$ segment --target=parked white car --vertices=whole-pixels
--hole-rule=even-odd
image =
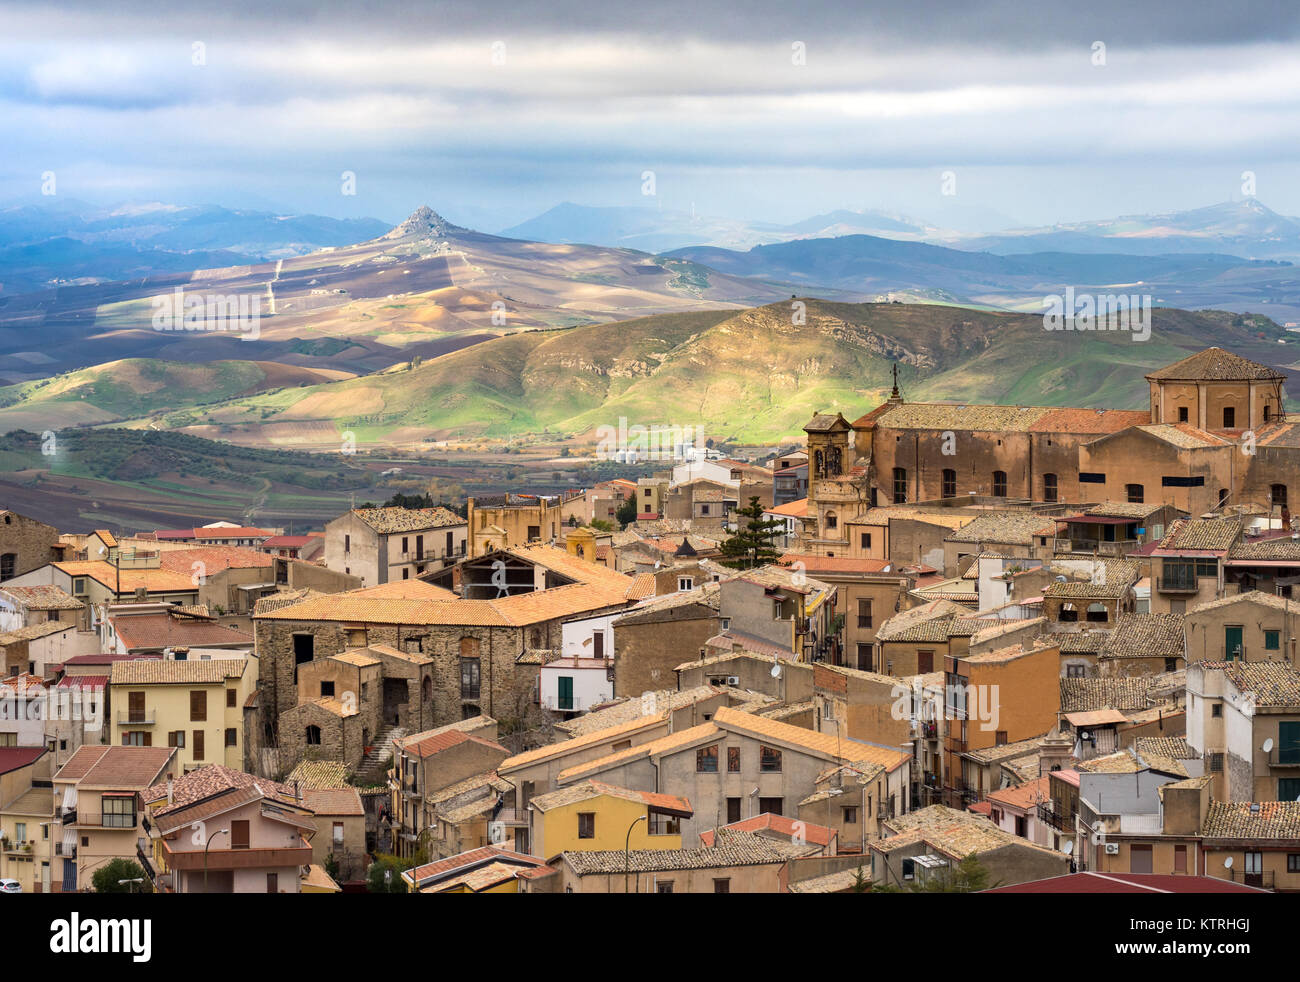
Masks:
[[[23,893],[19,880],[5,878],[0,880],[0,893]]]

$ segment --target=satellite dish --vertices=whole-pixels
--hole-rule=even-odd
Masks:
[[[1080,734],[1080,740],[1087,741],[1091,740],[1091,734],[1087,731],[1082,731]]]
[[[1224,859],[1223,866],[1227,869],[1231,869],[1233,865],[1233,856],[1229,856]]]
[[[1061,852],[1067,855],[1072,854],[1074,846],[1073,840],[1067,840],[1061,847]]]
[[[779,678],[781,674],[781,667],[779,663],[774,663],[770,673],[773,678]]]
[[[1270,737],[1265,740],[1262,746],[1263,753],[1269,753],[1273,749],[1274,743],[1273,739]]]

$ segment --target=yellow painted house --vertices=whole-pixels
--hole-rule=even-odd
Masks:
[[[112,711],[112,744],[127,746],[163,746],[177,748],[177,764],[184,773],[214,762],[243,771],[247,754],[245,716],[253,711],[246,706],[256,688],[257,670],[255,656],[193,660],[140,659],[114,662],[109,682]]]
[[[595,780],[585,780],[576,784],[532,798],[529,803],[530,841],[533,854],[542,858],[553,857],[567,851],[674,849],[681,849],[680,818],[691,818],[694,810],[686,798],[619,787]]]

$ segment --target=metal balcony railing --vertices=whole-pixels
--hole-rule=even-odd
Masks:
[[[1275,747],[1269,754],[1269,766],[1274,767],[1300,767],[1300,747]]]
[[[1251,872],[1235,869],[1229,869],[1228,874],[1231,881],[1254,887],[1270,890],[1274,888],[1274,875],[1273,871]]]

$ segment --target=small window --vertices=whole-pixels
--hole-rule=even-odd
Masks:
[[[849,825],[858,823],[858,810],[856,806],[843,807],[843,824]]]
[[[825,519],[826,528],[832,530],[837,529],[838,523],[838,519],[836,513],[832,511],[828,511],[826,514]]]
[[[1235,407],[1225,407],[1223,410],[1223,429],[1229,429],[1235,428]]]
[[[872,545],[872,538],[871,533],[863,532],[860,535],[860,547],[863,549],[870,549]]]
[[[727,770],[731,773],[738,773],[741,768],[741,751],[739,747],[727,747]]]
[[[225,746],[229,748],[237,746],[237,728],[227,728],[225,731]]]
[[[321,730],[319,726],[315,725],[308,725],[305,731],[305,741],[307,745],[316,746],[321,745]]]
[[[730,880],[726,878],[713,879],[714,891],[715,894],[730,894]]]
[[[335,682],[332,680],[322,680],[320,683],[320,693],[321,697],[333,697],[335,694]]]
[[[893,499],[895,504],[907,503],[907,472],[905,468],[895,467],[893,470]]]
[[[206,721],[207,692],[203,690],[191,690],[190,695],[190,705],[191,721]]]
[[[942,489],[941,494],[943,498],[952,498],[956,496],[956,471],[953,469],[944,469],[942,473]]]
[[[1178,423],[1187,423],[1189,420],[1189,411],[1188,407],[1178,407]]]
[[[1222,716],[1222,705],[1219,703],[1214,703],[1211,708],[1211,713],[1212,717],[1217,718]]]
[[[673,881],[659,881],[656,886],[656,892],[659,894],[673,894]]]
[[[698,773],[716,773],[718,769],[718,747],[716,746],[700,748],[697,751],[697,756],[696,769]]]
[[[1008,492],[1007,487],[1007,476],[1006,472],[998,470],[993,472],[992,478],[993,496],[998,497],[1007,497]]]
[[[780,772],[782,768],[782,754],[780,750],[764,746],[760,746],[760,770],[763,772]]]
[[[1128,503],[1144,503],[1144,486],[1141,484],[1128,484],[1126,487]]]
[[[678,586],[678,592],[687,592],[693,589],[693,577],[679,577]]]
[[[237,693],[235,689],[227,689],[226,694],[226,704],[227,708],[235,708],[237,703]]]
[[[595,813],[578,813],[578,837],[581,839],[593,839],[595,836],[594,826],[595,822]]]
[[[1275,651],[1280,650],[1280,631],[1276,630],[1265,630],[1264,633],[1265,644],[1264,645],[1266,650]]]

